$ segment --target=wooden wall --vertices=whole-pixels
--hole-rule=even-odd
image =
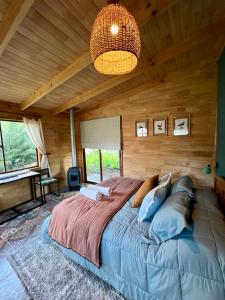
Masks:
[[[143,90],[125,97],[120,97],[111,101],[107,101],[102,105],[97,105],[91,110],[80,112],[76,115],[77,143],[78,147],[78,158],[79,164],[82,168],[82,154],[79,133],[79,122],[83,120],[122,115],[123,152],[123,171],[125,176],[129,176],[135,178],[145,178],[156,173],[162,174],[171,170],[174,177],[181,175],[188,174],[193,178],[196,185],[212,187],[214,183],[214,172],[208,176],[202,173],[202,168],[209,164],[214,168],[215,162],[215,146],[216,92],[217,81],[216,76],[216,62],[210,62],[203,66],[196,66],[190,71],[185,70],[178,76],[173,76],[164,83],[150,89],[143,89]],[[188,115],[189,113],[191,117],[191,135],[184,137],[176,137],[172,136],[172,131],[173,117]],[[152,119],[161,117],[168,117],[168,136],[153,136],[152,131]],[[149,124],[150,136],[145,138],[139,138],[135,137],[135,120],[149,119]]]
[[[201,172],[202,168],[209,164],[213,167],[215,162],[216,93],[217,93],[216,63],[210,63],[204,66],[197,67],[190,71],[184,70],[182,75],[173,76],[164,83],[155,87],[142,89],[125,97],[118,96],[118,99],[104,101],[104,104],[97,104],[92,109],[77,113],[75,117],[78,166],[83,167],[82,152],[80,142],[79,121],[121,115],[122,119],[123,151],[123,175],[135,178],[144,178],[156,173],[162,174],[168,171],[172,171],[174,177],[184,174],[191,175],[196,185],[212,187],[214,183],[214,173],[206,175]],[[71,153],[69,127],[69,114],[61,114],[53,117],[49,111],[31,108],[24,113],[41,116],[47,151],[51,153],[49,157],[53,175],[61,178],[61,187],[65,187],[66,172],[71,163]],[[28,180],[14,183],[4,186],[0,186],[0,210],[19,203],[30,197],[28,190]],[[172,131],[173,117],[187,115],[191,115],[191,135],[186,137],[172,137]],[[22,115],[18,105],[0,101],[0,118],[15,119],[21,119]],[[152,119],[161,117],[168,117],[168,136],[157,137],[152,135]],[[139,139],[135,135],[135,120],[149,119],[149,137]]]
[[[70,139],[69,116],[68,114],[61,114],[57,116],[52,116],[50,112],[45,110],[41,110],[31,109],[25,112],[21,112],[18,105],[10,103],[2,102],[0,100],[0,118],[9,119],[20,119],[24,116],[21,114],[28,114],[32,116],[40,116],[42,120],[43,129],[47,151],[47,152],[51,153],[49,157],[50,164],[53,176],[60,178],[60,187],[62,188],[66,186],[66,173],[67,169],[71,166],[71,152]],[[0,186],[0,211],[9,207],[13,205],[18,204],[26,200],[30,199],[30,193],[29,182],[26,178],[25,180]]]

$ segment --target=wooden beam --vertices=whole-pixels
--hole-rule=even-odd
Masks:
[[[0,57],[4,51],[12,38],[17,30],[18,27],[21,23],[25,17],[35,0],[12,0],[10,5],[6,14],[3,18],[2,23],[3,24],[0,30]]]
[[[159,0],[156,7],[151,5],[151,4],[148,6],[135,12],[134,15],[135,19],[140,27],[144,26],[145,24],[153,19],[159,15],[163,14],[166,11],[172,6],[176,4],[179,1],[177,0]]]
[[[137,76],[143,72],[144,65],[145,66],[146,66],[146,62],[145,64],[141,64],[132,72],[126,75],[116,76],[108,80],[107,80],[100,84],[94,87],[80,95],[68,101],[64,104],[58,106],[53,112],[55,115],[76,105],[84,102],[91,98],[100,94],[124,82]]]
[[[95,87],[76,97],[69,100],[65,103],[57,107],[53,110],[53,114],[57,114],[72,107],[82,103],[89,99],[94,97],[130,79],[139,75],[144,72],[149,70],[155,66],[166,62],[185,52],[198,45],[205,41],[214,35],[224,31],[225,33],[225,19],[223,19],[218,22],[210,25],[208,27],[201,31],[196,32],[185,38],[174,45],[166,49],[159,52],[156,56],[149,60],[151,64],[146,64],[144,67],[142,66],[132,73],[128,75],[114,78],[108,80]]]
[[[91,58],[89,52],[86,52],[82,55],[76,60],[61,72],[56,75],[37,90],[28,98],[21,103],[20,106],[22,110],[24,110],[30,106],[35,103],[49,93],[79,72],[89,65],[91,62]]]
[[[208,40],[212,37],[215,36],[220,33],[225,32],[225,19],[224,17],[215,23],[209,25],[206,29],[195,32],[181,41],[177,43],[173,46],[169,48],[158,53],[152,60],[152,64],[161,64],[165,62],[166,62],[172,58],[177,56],[198,45]]]
[[[130,97],[138,94],[142,92],[150,89],[159,85],[163,84],[165,79],[165,75],[156,79],[150,80],[150,81],[139,86],[131,89],[122,93],[116,95],[108,99],[102,100],[102,99],[94,101],[93,105],[89,104],[88,100],[85,104],[86,106],[86,103],[88,107],[87,108],[83,107],[83,106],[75,111],[75,113],[79,113],[81,111],[86,111],[91,110],[97,106],[101,107],[101,106],[114,101],[118,101],[122,100],[126,98],[126,99]]]
[[[21,102],[21,109],[24,110],[38,101],[56,88],[75,75],[92,63],[89,51],[87,51],[71,64],[70,65],[47,82],[37,90],[28,98]],[[140,27],[144,25],[148,21],[152,20],[157,15],[163,12],[175,3],[178,0],[161,0],[159,7],[155,8],[151,6],[142,9],[136,13],[134,15]]]
[[[186,73],[188,77],[191,72],[193,72],[198,71],[205,66],[209,64],[216,63],[215,59],[210,60],[208,59],[204,59],[204,58],[199,61],[200,60],[196,60],[191,64],[185,64],[182,68],[178,68],[172,71],[171,73],[162,75],[157,78],[153,79],[146,83],[140,85],[127,91],[120,93],[117,95],[113,96],[110,98],[102,101],[102,99],[96,100],[93,106],[89,106],[86,108],[81,108],[74,113],[78,113],[81,111],[87,111],[101,107],[106,104],[130,98],[130,97],[135,96],[141,93],[145,93],[153,88],[163,85],[171,81],[176,80],[180,78],[184,78],[184,77]]]

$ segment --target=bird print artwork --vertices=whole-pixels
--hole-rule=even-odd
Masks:
[[[154,120],[153,123],[153,130],[154,130],[153,134],[156,135],[165,135],[166,133],[166,121],[165,119],[161,119],[159,120]]]
[[[137,130],[136,135],[140,137],[146,137],[147,135],[147,122],[137,122],[136,127],[137,125],[137,129],[135,130]]]
[[[164,124],[161,123],[157,124],[157,127],[159,131],[162,131],[162,127],[163,125]]]
[[[174,123],[174,136],[178,136],[187,135],[189,134],[189,118],[187,117],[183,118],[175,118]]]
[[[183,122],[177,125],[180,129],[183,129],[184,127],[185,122],[183,120]]]

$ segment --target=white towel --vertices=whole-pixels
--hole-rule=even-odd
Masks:
[[[104,187],[96,185],[95,185],[90,188],[98,191],[105,196],[110,196],[112,192],[112,188],[108,187]]]
[[[81,194],[93,200],[97,200],[97,201],[101,199],[102,195],[100,192],[94,189],[85,187],[82,187],[80,190],[80,194]]]

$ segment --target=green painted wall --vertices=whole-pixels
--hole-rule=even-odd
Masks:
[[[218,93],[217,124],[217,149],[216,153],[217,157],[218,167],[216,171],[216,174],[220,176],[224,176],[225,178],[225,48],[223,52],[223,53],[219,60],[218,65]]]

